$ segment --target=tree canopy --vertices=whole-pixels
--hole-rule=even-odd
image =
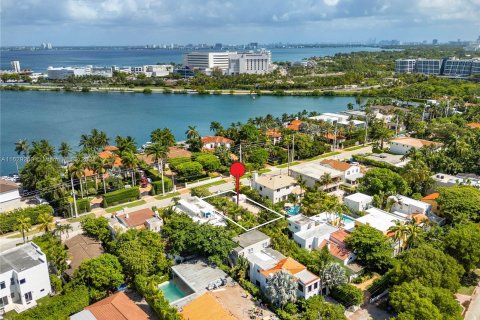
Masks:
[[[439,192],[440,194],[436,201],[441,209],[441,214],[446,217],[448,221],[455,223],[474,221],[480,221],[480,190],[470,186],[452,186],[454,187],[440,188]]]
[[[465,271],[469,271],[479,266],[480,262],[480,226],[473,223],[469,223],[467,224],[459,224],[453,227],[448,233],[444,239],[445,250],[449,255],[453,257],[464,267]]]
[[[360,180],[358,191],[371,195],[379,195],[382,199],[385,203],[388,196],[399,194],[405,195],[410,193],[410,189],[406,181],[397,173],[385,168],[373,168],[368,171]]]

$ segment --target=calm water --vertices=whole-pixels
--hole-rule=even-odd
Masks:
[[[269,114],[280,116],[284,113],[296,113],[303,110],[322,112],[334,112],[344,110],[349,102],[355,102],[353,97],[284,97],[262,96],[254,100],[249,96],[214,96],[153,94],[149,95],[129,93],[85,93],[41,92],[31,91],[23,92],[1,91],[0,118],[0,157],[16,156],[13,143],[25,137],[30,141],[34,140],[47,139],[56,147],[64,140],[76,149],[81,133],[87,133],[93,128],[104,130],[111,137],[118,135],[132,135],[140,145],[149,140],[150,131],[160,127],[170,127],[177,140],[184,140],[187,125],[196,125],[200,133],[204,135],[210,134],[209,127],[211,121],[218,121],[228,127],[232,122],[245,121],[249,118]],[[0,174],[7,174],[15,172],[15,164],[4,160],[0,165]]]
[[[7,70],[11,69],[10,61],[17,60],[21,62],[21,68],[26,68],[31,69],[36,72],[45,72],[49,66],[82,66],[86,65],[103,66],[109,66],[113,65],[122,66],[136,66],[148,64],[165,63],[173,62],[178,63],[183,63],[183,56],[187,51],[182,50],[122,49],[104,49],[74,50],[56,49],[54,50],[42,50],[32,51],[28,50],[16,51],[0,51],[0,57],[1,69]],[[296,61],[315,56],[332,56],[338,53],[347,53],[361,51],[380,51],[380,48],[366,47],[330,47],[326,48],[303,48],[281,49],[272,49],[272,61]]]

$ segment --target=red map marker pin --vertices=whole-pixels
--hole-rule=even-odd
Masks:
[[[243,163],[239,162],[236,162],[231,165],[230,170],[231,175],[235,177],[236,181],[237,204],[238,206],[239,202],[239,189],[240,177],[244,175],[246,171],[246,169]]]

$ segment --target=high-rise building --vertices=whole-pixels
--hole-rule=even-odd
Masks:
[[[480,59],[473,59],[472,62],[471,75],[475,75],[480,74]]]
[[[472,60],[462,59],[446,59],[443,68],[442,76],[443,75],[450,77],[466,77],[470,76],[472,69]]]
[[[438,39],[433,39],[432,42],[433,45],[437,45],[438,43]]]
[[[224,73],[228,72],[229,66],[229,56],[232,54],[236,54],[236,52],[193,52],[185,54],[184,59],[184,65],[189,67],[192,69],[196,69],[207,73],[211,72],[215,68],[219,68]]]
[[[418,74],[419,73],[431,75],[439,75],[441,71],[442,63],[442,59],[417,59],[415,66],[415,70]]]
[[[415,72],[416,59],[397,59],[395,62],[395,72],[398,73],[411,73]]]
[[[12,70],[16,73],[20,73],[21,69],[20,66],[20,62],[18,61],[11,61]]]

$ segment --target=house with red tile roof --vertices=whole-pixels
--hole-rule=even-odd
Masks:
[[[233,146],[234,142],[233,140],[220,136],[206,136],[201,138],[202,144],[203,144],[203,148],[209,150],[213,150],[218,147],[223,146],[229,149]]]
[[[249,250],[243,253],[244,257],[248,262],[250,267],[249,270],[250,281],[257,286],[264,292],[266,292],[267,284],[268,279],[278,272],[282,270],[289,272],[294,278],[297,284],[297,297],[307,299],[320,293],[320,278],[311,272],[303,265],[292,258],[286,257],[279,252],[269,247],[257,246],[251,246]]]
[[[303,123],[301,120],[296,119],[291,121],[286,125],[286,129],[287,128],[294,131],[300,131]]]
[[[356,165],[352,165],[346,162],[333,159],[326,159],[322,161],[321,160],[320,164],[327,167],[340,171],[344,173],[344,182],[350,186],[354,186],[357,184],[357,180],[364,176],[361,172],[360,167]]]
[[[480,123],[470,123],[466,124],[466,126],[472,129],[480,129]]]
[[[265,133],[265,134],[271,141],[273,145],[276,145],[280,143],[281,141],[282,135],[279,129],[268,129]]]
[[[137,211],[129,212],[116,216],[118,223],[111,224],[112,228],[119,227],[122,229],[147,229],[158,233],[163,225],[163,219],[156,214],[149,208],[145,208]]]
[[[440,213],[440,208],[437,202],[437,198],[438,198],[440,194],[438,192],[434,192],[422,198],[421,201],[425,202],[431,205],[431,209],[434,214],[438,215],[439,211]]]
[[[82,311],[70,316],[71,320],[142,320],[147,320],[151,318],[123,292],[118,292],[87,307]]]

